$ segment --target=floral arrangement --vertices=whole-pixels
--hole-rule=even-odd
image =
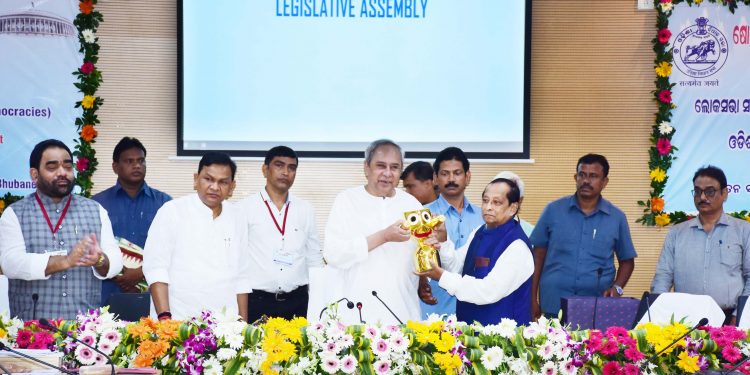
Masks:
[[[467,324],[456,320],[455,316],[441,317],[433,315],[423,322],[410,321],[400,326],[375,324],[345,325],[334,317],[311,325],[303,317],[292,320],[272,318],[257,326],[244,324],[237,315],[205,311],[200,316],[184,321],[160,321],[144,318],[137,322],[122,322],[103,308],[77,316],[77,320],[55,322],[59,329],[69,334],[55,334],[49,349],[63,351],[66,366],[73,368],[88,365],[104,365],[106,359],[82,345],[77,345],[69,336],[74,336],[112,357],[115,364],[121,367],[153,367],[165,373],[211,374],[549,374],[660,375],[731,369],[750,354],[750,343],[747,332],[731,327],[702,327],[683,338],[690,328],[682,322],[673,322],[669,325],[643,324],[630,331],[621,327],[610,327],[605,331],[595,330],[573,331],[555,319],[542,319],[526,326],[518,326],[513,320],[505,319],[494,325]],[[13,347],[21,347],[26,329],[42,332],[33,322],[22,322],[0,314],[0,340]],[[743,363],[737,370],[750,375],[750,364]]]
[[[32,320],[23,323],[23,327],[17,330],[14,338],[15,344],[18,348],[25,349],[54,349],[56,342],[56,336],[41,326],[37,320]],[[51,322],[52,324],[56,324],[55,322]]]
[[[656,37],[652,39],[653,49],[656,55],[654,62],[654,69],[656,76],[653,94],[658,107],[650,138],[649,159],[648,165],[651,184],[650,199],[643,201],[638,201],[638,205],[644,207],[644,214],[636,221],[649,226],[664,226],[689,220],[694,217],[682,211],[664,212],[664,199],[663,192],[668,179],[668,172],[675,158],[674,153],[678,149],[671,142],[676,130],[671,122],[672,110],[676,107],[672,95],[672,89],[675,84],[670,82],[670,78],[672,71],[673,55],[669,43],[672,33],[669,28],[669,19],[675,5],[684,2],[691,6],[699,6],[704,0],[654,0],[654,6],[657,12]],[[730,12],[734,13],[740,1],[750,6],[750,0],[705,0],[711,3],[716,3],[726,6]],[[750,221],[750,214],[744,210],[739,212],[730,213],[732,216]]]

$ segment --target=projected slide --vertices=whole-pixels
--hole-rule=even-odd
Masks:
[[[228,0],[216,2],[182,1],[182,84],[179,153],[186,156],[209,150],[229,151],[236,155],[258,156],[274,145],[286,144],[306,156],[357,156],[374,139],[389,138],[401,143],[410,155],[426,155],[454,145],[485,158],[528,158],[528,150],[528,60],[526,44],[527,1],[470,0]]]

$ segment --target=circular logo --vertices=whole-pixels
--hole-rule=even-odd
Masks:
[[[726,61],[728,54],[728,43],[723,33],[715,27],[708,25],[709,21],[706,17],[700,17],[696,19],[696,24],[690,26],[681,31],[674,40],[673,55],[675,64],[680,71],[686,75],[695,78],[702,78],[710,76],[720,70]]]

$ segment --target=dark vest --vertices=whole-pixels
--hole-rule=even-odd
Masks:
[[[472,276],[479,279],[485,278],[493,268],[499,257],[513,241],[521,239],[530,247],[529,241],[517,220],[512,220],[493,229],[487,229],[483,227],[477,230],[467,252],[462,274]],[[484,325],[493,324],[498,324],[503,317],[515,320],[520,326],[529,323],[531,319],[530,312],[530,306],[531,276],[520,287],[504,298],[497,302],[485,305],[480,305],[459,301],[457,303],[456,311],[458,320],[470,323],[476,321]],[[488,266],[476,267],[476,258],[489,258]]]
[[[92,267],[75,267],[52,275],[46,280],[28,280],[13,279],[9,280],[9,304],[11,316],[16,316],[24,320],[45,318],[50,319],[62,318],[74,320],[78,312],[99,307],[101,296],[101,281],[94,276]],[[93,232],[101,242],[101,222],[98,202],[74,194],[69,208],[54,239],[47,222],[35,198],[33,193],[12,205],[21,227],[27,254],[43,254],[47,252],[61,250],[68,252],[86,234]],[[67,201],[67,197],[55,204],[51,199],[40,194],[52,224],[55,225],[59,219]],[[35,317],[33,311],[32,294],[38,294],[38,299]]]

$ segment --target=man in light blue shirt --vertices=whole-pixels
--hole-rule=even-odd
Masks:
[[[603,155],[587,154],[579,159],[574,176],[576,183],[576,193],[549,203],[544,209],[529,239],[534,248],[535,270],[532,280],[532,320],[542,313],[548,316],[557,316],[561,305],[560,298],[571,296],[620,296],[634,269],[634,259],[637,255],[632,241],[626,216],[621,210],[602,197],[601,193],[608,183],[609,164]],[[618,258],[619,267],[615,272],[614,255]]]
[[[125,137],[114,147],[112,169],[118,177],[115,185],[93,196],[92,199],[100,203],[106,210],[111,221],[115,237],[123,238],[142,248],[145,246],[147,233],[157,211],[164,203],[172,199],[168,194],[152,188],[145,182],[146,168],[146,150],[142,143],[136,138]],[[141,267],[133,269],[123,267],[123,274],[102,282],[102,305],[106,305],[111,294],[119,292],[138,292],[136,285],[144,279]]]
[[[473,230],[484,224],[481,208],[469,202],[464,193],[470,181],[471,175],[469,168],[470,164],[465,154],[461,149],[454,147],[448,147],[439,153],[433,165],[435,172],[435,181],[440,192],[438,199],[424,206],[432,212],[433,216],[442,215],[446,217],[445,225],[449,239],[454,243],[456,250],[465,244]],[[425,280],[420,279],[420,296],[422,300],[422,312],[424,319],[430,314],[456,314],[456,298],[449,294],[434,281],[429,280],[429,288],[424,287]],[[425,289],[432,292],[432,300],[423,294]],[[426,302],[436,302],[434,305]]]
[[[694,190],[692,192],[698,213],[697,217],[674,226],[667,235],[657,265],[651,288],[653,293],[667,293],[674,286],[674,292],[704,295],[710,295],[724,311],[726,318],[724,324],[735,325],[737,297],[750,294],[750,223],[727,215],[723,210],[723,204],[728,197],[727,178],[722,170],[712,165],[697,170],[693,179]]]

